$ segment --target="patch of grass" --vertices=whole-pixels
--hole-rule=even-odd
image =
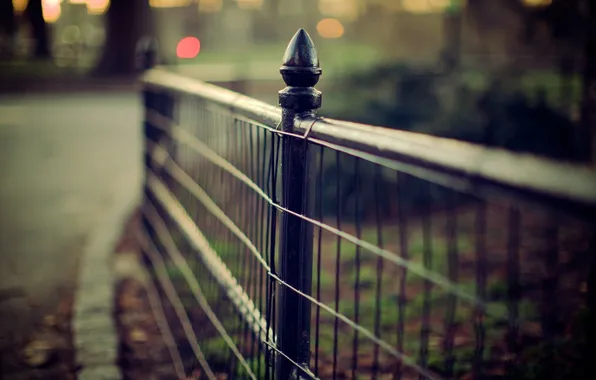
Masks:
[[[238,246],[228,241],[211,241],[209,243],[211,247],[218,255],[221,259],[225,262],[230,259],[235,259],[238,255]]]
[[[251,358],[247,360],[247,364],[257,379],[264,379],[266,376],[266,371],[267,367],[266,366],[265,357],[261,356],[260,358]],[[238,364],[237,367],[236,374],[237,378],[243,379],[244,378],[249,378],[249,373],[242,365]]]
[[[421,292],[413,298],[407,302],[406,307],[406,318],[411,319],[420,318],[422,315],[427,296],[422,292]],[[431,292],[429,296],[429,302],[431,306],[431,311],[438,306],[443,307],[447,299],[444,293]]]
[[[509,306],[507,302],[490,302],[486,304],[486,323],[487,327],[495,327],[507,324],[509,312]],[[535,304],[535,303],[529,300],[522,300],[517,304],[518,314],[518,318],[523,321],[536,321],[540,316]]]
[[[449,252],[449,248],[451,243],[447,238],[437,236],[433,236],[429,242],[433,260],[432,267],[442,269],[446,267],[447,260]],[[421,259],[424,255],[426,248],[426,243],[423,235],[421,234],[413,234],[409,236],[408,243],[409,254],[411,259]],[[470,236],[462,235],[458,235],[455,242],[458,253],[472,251],[474,246]]]
[[[379,301],[380,315],[380,326],[383,328],[394,328],[396,325],[399,317],[398,312],[398,306],[397,299],[393,296],[387,295],[381,297]],[[376,297],[371,294],[367,296],[363,295],[359,304],[359,323],[369,329],[374,329],[375,317],[377,313]],[[356,311],[356,306],[352,300],[340,300],[339,307],[339,312],[347,316],[348,318],[353,319]]]
[[[524,320],[537,320],[540,316],[538,311],[534,302],[527,300],[522,300],[518,305],[518,310],[520,318]]]
[[[210,364],[215,365],[226,366],[229,357],[231,353],[230,348],[222,337],[218,336],[200,343],[205,355],[206,359]]]
[[[430,269],[443,275],[447,275],[448,262],[449,256],[449,242],[444,238],[435,236],[431,239],[430,246],[430,267],[426,269]],[[424,265],[424,257],[427,246],[422,234],[411,234],[408,239],[408,250],[409,260],[420,263]],[[342,263],[349,263],[353,264],[356,260],[357,245],[347,242],[342,242],[340,255]],[[470,237],[459,235],[456,242],[458,252],[468,252],[473,250],[473,243]],[[374,228],[368,228],[363,231],[361,239],[369,243],[377,245],[378,241],[377,233]],[[361,265],[376,261],[377,256],[360,247],[360,259]],[[409,275],[408,282],[417,282],[423,280],[420,276]],[[330,252],[337,248],[337,243],[331,245]],[[354,276],[351,270],[350,276]]]
[[[323,268],[320,273],[320,289],[326,289],[330,288],[335,284],[335,279],[333,275],[327,271],[326,272]],[[314,293],[317,286],[318,277],[318,266],[316,262],[313,264],[312,283],[312,288]]]
[[[367,250],[355,244],[344,239],[342,239],[340,243],[340,259],[342,263],[355,263],[357,254],[358,252],[361,263],[366,262],[374,261],[376,255],[373,255]],[[377,233],[373,228],[368,228],[361,232],[360,240],[376,245],[378,244]],[[330,244],[328,251],[333,253],[334,257],[337,250],[337,239],[333,237],[333,244]]]
[[[198,305],[195,297],[188,287],[187,281],[179,267],[173,261],[168,261],[165,263],[167,275],[177,289],[180,298],[183,305],[188,307]],[[209,284],[207,284],[199,278],[199,282],[201,287],[201,290],[207,301],[211,305],[216,302],[221,298],[221,289],[216,286],[204,286]],[[192,271],[197,265],[201,265],[198,260],[187,260],[187,261]]]
[[[184,277],[181,270],[180,269],[175,263],[171,261],[167,261],[165,264],[166,270],[168,277],[172,280],[177,280],[184,279]]]
[[[378,279],[377,272],[376,268],[369,266],[361,266],[358,277],[360,287],[369,288],[375,284]],[[350,275],[350,282],[354,285],[356,282],[356,278],[357,272],[355,267]]]
[[[488,298],[492,300],[501,300],[506,299],[508,291],[508,285],[505,280],[499,280],[494,282],[489,285],[487,290],[488,294]]]
[[[453,375],[458,378],[467,373],[471,373],[475,352],[473,347],[464,347],[460,348],[454,348],[452,353],[453,355]],[[429,351],[429,357],[428,359],[429,367],[440,373],[446,372],[446,361],[445,363],[446,355],[441,351],[437,350]],[[485,355],[488,359],[488,356],[485,352]]]
[[[327,323],[322,325],[319,331],[319,337],[318,344],[319,350],[325,353],[330,355],[333,353],[334,343],[334,328],[333,323]],[[338,351],[345,351],[348,347],[352,348],[353,332],[347,333],[338,328]],[[311,345],[314,350],[316,337],[315,333],[316,329],[311,329]],[[340,322],[339,326],[341,326],[343,322]]]
[[[210,242],[211,248],[216,252],[218,256],[224,263],[239,282],[243,282],[245,276],[248,276],[248,271],[247,267],[249,262],[245,255],[251,254],[243,251],[241,246],[238,242],[230,241],[215,240]]]

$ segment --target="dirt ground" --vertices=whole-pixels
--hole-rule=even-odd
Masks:
[[[28,380],[43,379],[72,380],[76,379],[79,368],[75,362],[75,351],[73,345],[71,322],[73,309],[74,289],[65,289],[60,296],[61,301],[54,311],[43,316],[40,321],[35,323],[34,331],[31,335],[24,339],[17,336],[8,337],[2,344],[0,352],[0,379],[13,380]]]
[[[122,372],[123,380],[172,380],[181,378],[177,375],[172,364],[172,360],[151,304],[148,292],[152,290],[140,278],[128,277],[119,279],[116,288],[115,313],[116,323],[120,340],[119,347],[118,363]],[[138,225],[138,215],[134,214],[130,219],[115,250],[116,255],[132,254],[139,255],[139,250],[135,241],[134,232]]]

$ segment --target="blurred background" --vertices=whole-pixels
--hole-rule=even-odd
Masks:
[[[136,316],[140,291],[132,286],[133,298],[119,288],[112,293],[113,278],[107,263],[111,254],[132,251],[126,239],[115,245],[126,222],[140,202],[143,177],[143,106],[137,81],[143,70],[139,62],[139,49],[149,38],[158,41],[158,63],[169,70],[238,91],[271,104],[277,104],[278,91],[285,87],[279,71],[287,44],[299,28],[307,30],[316,45],[323,73],[317,88],[323,92],[322,116],[453,138],[564,161],[587,163],[594,169],[596,145],[596,0],[0,0],[0,281],[0,376],[32,370],[40,376],[19,378],[67,378],[80,369],[75,362],[89,362],[102,368],[115,362],[116,342],[112,320],[114,299]],[[373,184],[377,174],[338,173],[336,162],[330,162],[320,202],[332,212],[339,209],[336,188],[358,180]],[[415,207],[433,198],[453,199],[413,179],[407,183],[406,203]],[[361,207],[371,209],[382,200],[369,191]],[[70,364],[51,373],[36,372],[41,365],[51,368],[51,361]],[[133,321],[127,326],[120,316],[119,335],[137,330]],[[151,339],[138,334],[130,340],[156,346]],[[355,210],[355,195],[343,206]],[[233,134],[221,127],[218,132],[227,138]],[[196,117],[197,108],[188,107],[190,117]],[[61,357],[48,354],[57,346]]]
[[[17,87],[25,86],[20,77],[40,79],[50,77],[129,76],[135,73],[135,45],[145,36],[154,36],[158,40],[162,63],[183,74],[223,85],[274,104],[282,84],[278,70],[286,44],[297,28],[304,27],[315,41],[324,73],[319,87],[325,94],[322,115],[434,134],[564,159],[588,160],[590,140],[586,127],[581,126],[581,93],[586,50],[589,19],[585,0],[209,0],[72,0],[2,0],[1,68],[2,77],[11,79]]]

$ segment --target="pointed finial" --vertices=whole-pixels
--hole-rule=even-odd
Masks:
[[[287,86],[300,87],[313,87],[318,81],[322,71],[319,65],[318,55],[316,49],[312,40],[306,31],[300,28],[290,41],[283,57],[283,64],[280,69],[283,79]]]

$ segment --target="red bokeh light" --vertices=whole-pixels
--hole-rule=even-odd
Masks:
[[[176,53],[178,58],[188,59],[196,57],[200,51],[200,42],[198,38],[188,36],[190,37],[185,37],[180,40],[177,46]]]

